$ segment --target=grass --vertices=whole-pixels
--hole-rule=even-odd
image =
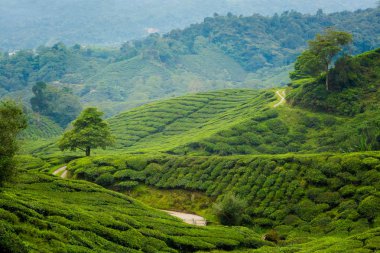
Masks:
[[[162,189],[155,187],[149,186],[139,183],[135,181],[138,185],[129,183],[133,181],[126,181],[133,186],[127,190],[121,190],[117,188],[120,186],[116,186],[115,189],[127,195],[144,203],[149,203],[149,205],[155,208],[174,211],[192,213],[200,215],[203,217],[205,217],[208,223],[213,222],[217,222],[216,218],[213,213],[212,206],[214,202],[214,199],[201,192],[197,191],[191,191],[180,189]]]

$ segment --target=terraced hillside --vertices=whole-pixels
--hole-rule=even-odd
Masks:
[[[225,155],[238,154],[275,154],[291,152],[304,152],[302,153],[333,151],[347,152],[370,150],[376,146],[366,145],[367,142],[376,141],[377,132],[367,131],[367,129],[377,125],[380,120],[380,113],[375,105],[378,101],[374,101],[369,109],[354,116],[348,116],[309,111],[302,108],[295,108],[288,105],[282,105],[272,109],[275,99],[275,91],[237,90],[222,91],[205,93],[182,97],[146,105],[118,115],[109,120],[110,126],[117,139],[116,149],[123,149],[123,151],[140,152],[158,151],[176,154],[208,155],[213,154]]]
[[[187,225],[179,220],[163,212],[151,208],[126,196],[83,181],[63,180],[38,171],[51,166],[33,157],[24,157],[20,160],[26,167],[20,172],[16,183],[7,185],[0,193],[0,248],[2,252],[185,252],[190,252],[198,250],[231,249],[239,247],[256,248],[268,244],[260,239],[258,235],[245,228],[206,227],[202,228]]]
[[[27,129],[20,135],[21,139],[25,139],[34,140],[43,138],[44,139],[48,139],[54,137],[56,137],[63,133],[63,129],[57,124],[51,120],[46,117],[43,116],[35,113],[29,112],[27,115],[28,120],[28,124]]]
[[[375,243],[379,241],[380,211],[379,203],[380,175],[380,156],[378,152],[367,153],[306,155],[249,156],[209,157],[141,155],[109,156],[79,159],[69,163],[68,167],[73,177],[101,183],[116,189],[123,189],[127,192],[140,184],[153,186],[164,189],[181,189],[204,192],[209,196],[221,199],[232,193],[246,202],[242,221],[245,225],[263,229],[274,228],[285,241],[283,245],[304,243],[323,236],[330,236],[320,241],[326,250],[336,243],[346,250],[351,250],[350,247],[367,248],[369,252],[380,249],[380,245]],[[339,243],[337,238],[359,240],[362,242]],[[360,239],[354,239],[360,233],[368,235]],[[325,252],[342,252],[330,250]]]
[[[189,142],[207,137],[214,133],[234,126],[260,112],[268,109],[267,104],[275,100],[274,92],[243,89],[241,90],[228,90],[203,93],[176,98],[145,105],[118,115],[108,120],[110,124],[112,132],[115,133],[117,141],[116,147],[120,149],[137,151],[168,151],[175,147]]]

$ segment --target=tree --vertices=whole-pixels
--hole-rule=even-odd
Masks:
[[[224,225],[240,225],[240,224],[242,220],[242,216],[244,215],[244,211],[247,205],[245,201],[238,198],[233,194],[229,193],[224,197],[222,201],[220,201],[214,205],[214,211],[217,216],[220,220],[220,222]]]
[[[326,75],[326,79],[325,83],[327,92],[329,89],[329,77],[328,73],[330,69],[332,63],[337,54],[342,51],[343,47],[347,45],[352,42],[352,34],[342,31],[338,31],[331,28],[326,29],[324,34],[317,34],[314,40],[309,41],[309,47],[310,53],[314,55],[317,59],[317,63],[324,67],[323,71],[324,71]]]
[[[102,120],[101,116],[104,114],[95,108],[86,108],[78,117],[73,123],[73,128],[65,133],[59,142],[59,147],[62,151],[67,149],[74,150],[79,149],[85,152],[86,156],[90,156],[92,148],[96,148],[100,147],[104,149],[108,146],[112,145],[114,141],[111,135],[108,124]]]
[[[78,98],[74,95],[72,93],[70,89],[66,88],[59,89],[53,86],[47,84],[43,82],[37,82],[32,88],[32,92],[34,93],[34,97],[31,98],[30,102],[32,106],[33,111],[37,112],[50,118],[61,126],[64,127],[69,123],[76,118],[82,109],[81,105]]]
[[[295,66],[295,70],[290,73],[290,78],[293,79],[306,78],[304,77],[310,76],[315,77],[323,73],[325,74],[325,82],[326,90],[329,91],[330,89],[329,78],[329,72],[333,62],[337,59],[338,54],[344,49],[342,48],[352,42],[352,35],[346,32],[334,30],[331,28],[325,30],[324,34],[317,34],[314,40],[309,41],[309,49],[305,50],[297,59]],[[339,62],[343,63],[344,61]]]
[[[21,106],[17,105],[14,101],[9,100],[0,102],[0,186],[13,175],[15,170],[15,162],[14,157],[19,147],[17,140],[17,135],[21,130],[25,129],[27,125],[27,121],[25,116],[22,110]]]

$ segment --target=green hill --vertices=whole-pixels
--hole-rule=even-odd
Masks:
[[[129,41],[117,48],[102,48],[74,45],[66,46],[61,43],[55,44],[51,47],[39,47],[35,51],[29,50],[0,54],[0,96],[24,97],[24,103],[29,104],[31,87],[38,81],[42,81],[71,90],[78,96],[84,105],[97,105],[110,116],[145,103],[174,96],[227,88],[258,88],[284,86],[290,81],[287,75],[295,59],[305,47],[308,41],[327,27],[335,27],[353,33],[354,41],[352,52],[356,54],[376,48],[380,43],[378,34],[379,22],[379,8],[328,14],[320,12],[314,15],[300,13],[293,11],[267,17],[259,15],[245,16],[237,16],[230,14],[224,16],[216,15],[205,19],[200,23],[192,25],[182,30],[174,30],[164,35],[152,34],[141,40]]]
[[[200,250],[247,248],[255,248],[268,244],[260,239],[258,235],[245,228],[230,228],[214,226],[202,228],[187,225],[163,212],[149,207],[122,194],[107,190],[96,185],[82,181],[64,180],[39,171],[49,169],[51,165],[32,157],[21,157],[23,169],[19,171],[17,182],[5,186],[0,193],[0,247],[2,252],[185,252]]]
[[[221,199],[228,194],[233,193],[247,203],[242,223],[260,231],[276,230],[283,242],[280,247],[304,249],[307,253],[307,246],[326,252],[336,252],[358,250],[378,250],[380,212],[379,204],[380,157],[378,152],[339,155],[333,154],[290,155],[236,156],[223,157],[211,156],[206,157],[149,155],[142,156],[132,155],[101,156],[76,160],[68,164],[69,169],[75,178],[97,181],[106,175],[113,179],[115,189],[119,189],[123,185],[130,185],[125,192],[130,192],[139,185],[149,185],[164,189],[182,189],[193,192],[200,191],[211,197]],[[277,252],[270,249],[266,252]]]
[[[42,139],[47,139],[61,135],[63,133],[63,129],[60,126],[49,119],[41,115],[35,113],[29,112],[27,115],[28,121],[28,125],[26,129],[21,134],[20,138],[23,139],[33,140]]]
[[[334,151],[345,152],[374,150],[379,148],[378,139],[380,135],[378,131],[380,119],[379,88],[379,49],[358,56],[351,59],[349,65],[356,66],[354,77],[360,81],[351,80],[347,83],[357,83],[337,91],[326,92],[321,84],[313,79],[303,79],[295,81],[288,90],[290,103],[297,106],[284,105],[273,108],[275,97],[275,90],[260,91],[256,90],[228,90],[196,94],[149,104],[118,115],[108,120],[110,125],[117,138],[116,148],[137,152],[156,151],[179,154],[195,154],[199,155],[214,154],[224,155],[239,154],[275,154],[293,152],[311,153],[316,152]]]

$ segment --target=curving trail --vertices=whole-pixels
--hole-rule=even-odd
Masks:
[[[276,95],[281,99],[278,103],[273,106],[275,108],[281,105],[286,103],[286,98],[285,100],[286,94],[285,90],[278,90],[277,92],[276,90]]]
[[[182,219],[185,223],[198,226],[206,226],[207,224],[207,223],[206,219],[200,216],[186,213],[170,211],[165,210],[161,210],[175,217]]]
[[[64,166],[56,170],[51,174],[55,175],[59,175],[60,174],[60,176],[61,178],[66,179],[67,177],[68,172],[67,170],[67,166]],[[59,173],[61,173],[63,174],[61,174]]]
[[[185,223],[198,226],[205,226],[208,224],[207,223],[206,219],[200,216],[186,213],[170,211],[165,210],[161,210],[175,217],[182,219]],[[56,170],[51,174],[56,175],[60,175],[61,178],[66,179],[67,179],[68,173],[67,166],[64,166]]]

